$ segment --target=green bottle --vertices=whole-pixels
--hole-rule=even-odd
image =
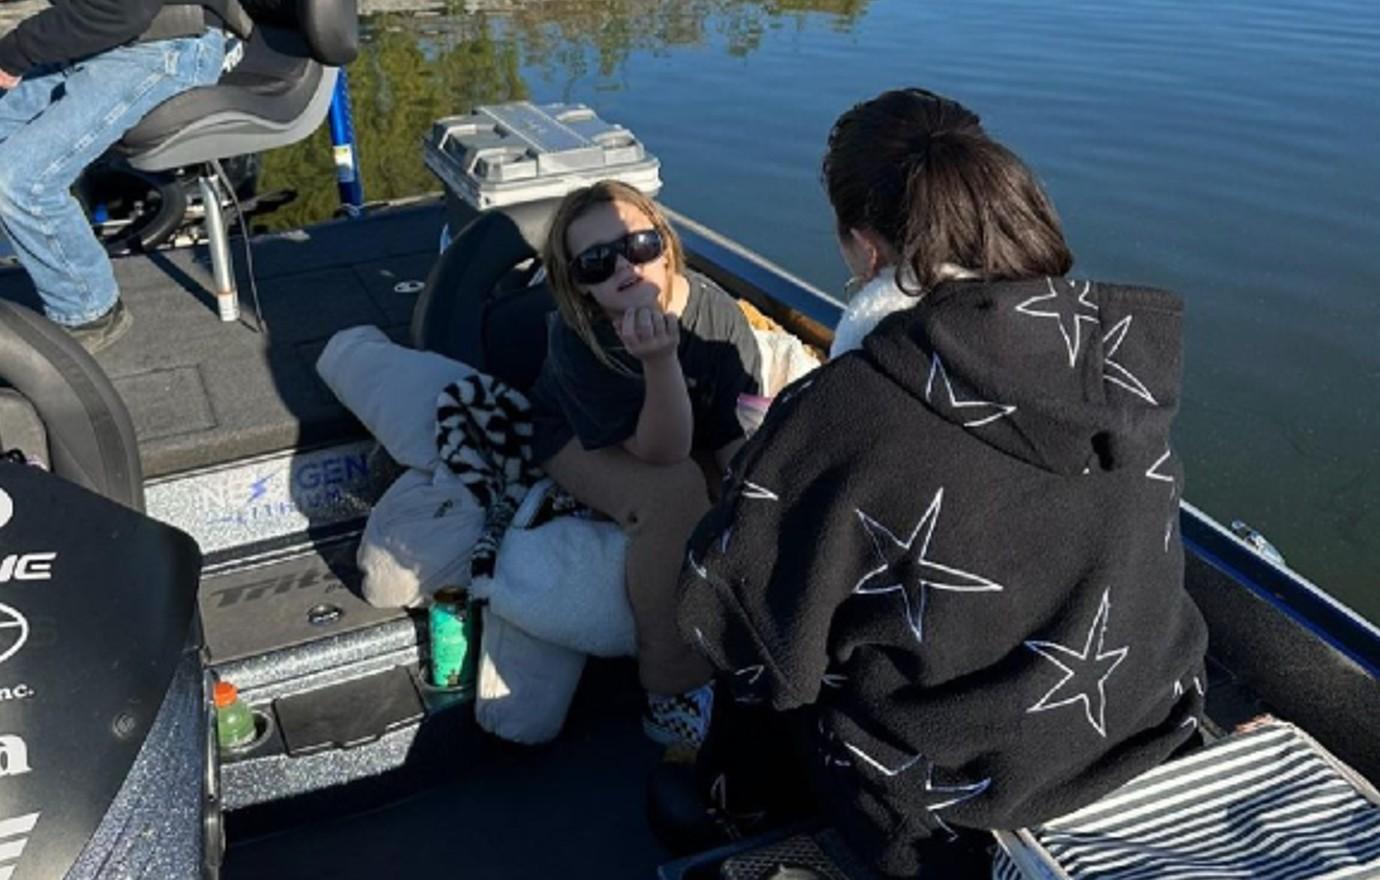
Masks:
[[[256,734],[255,721],[251,711],[238,696],[237,688],[231,683],[222,681],[215,684],[214,699],[216,710],[217,739],[220,749],[225,750],[239,748],[251,742]]]
[[[430,683],[436,687],[472,692],[475,686],[478,648],[475,623],[467,592],[464,588],[451,586],[439,589],[433,597],[428,614],[431,661]]]

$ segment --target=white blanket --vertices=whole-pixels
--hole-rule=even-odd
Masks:
[[[819,363],[800,340],[784,330],[771,330],[752,328],[758,347],[761,360],[760,392],[762,397],[771,398],[797,379],[818,367]]]
[[[575,693],[585,662],[584,654],[538,639],[486,608],[483,614],[481,645],[477,678],[476,719],[482,729],[506,740],[526,744],[537,744],[553,740],[559,733]]]
[[[603,655],[632,654],[634,643],[622,576],[625,539],[615,525],[563,516],[535,529],[510,528],[501,546],[493,579],[469,586],[474,594],[491,602],[485,610],[475,711],[480,727],[502,738],[531,745],[558,736],[579,680],[586,652]],[[358,551],[365,600],[382,607],[412,606],[444,584],[466,585],[470,576],[470,557],[486,513],[463,483],[442,464],[436,444],[436,398],[443,388],[476,371],[463,363],[396,344],[376,327],[362,326],[340,331],[331,339],[316,366],[325,383],[395,459],[409,468],[374,506]],[[527,526],[536,508],[537,494],[528,493],[534,502],[520,507],[514,525]]]
[[[493,581],[477,580],[470,588],[475,595],[489,600],[492,609],[532,635],[561,646],[597,656],[634,656],[636,646],[633,618],[623,582],[627,538],[617,523],[574,516],[559,516],[535,528],[525,527],[553,482],[547,477],[530,490],[500,545]]]

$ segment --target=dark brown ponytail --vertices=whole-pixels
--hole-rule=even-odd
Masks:
[[[952,263],[991,281],[1065,275],[1074,263],[1054,208],[1028,168],[1016,155],[987,135],[978,116],[958,103],[921,89],[888,91],[845,112],[831,128],[822,174],[841,235],[852,229],[871,229],[887,241],[901,258],[899,281],[928,290],[944,279],[941,266]]]

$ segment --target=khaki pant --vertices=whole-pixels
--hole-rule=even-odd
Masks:
[[[682,640],[676,623],[679,575],[685,560],[687,542],[697,522],[709,509],[706,475],[694,460],[674,465],[650,465],[618,447],[587,451],[574,439],[543,465],[546,473],[582,503],[618,521],[629,538],[625,572],[626,587],[635,622],[640,683],[651,693],[680,694],[708,682],[712,669],[696,650]]]

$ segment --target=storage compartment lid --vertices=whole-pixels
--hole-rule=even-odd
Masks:
[[[434,123],[424,142],[424,162],[450,192],[480,211],[563,197],[569,191],[605,179],[619,179],[654,197],[660,188],[659,162],[628,129],[603,121],[586,105],[515,103],[480,106],[468,115],[443,118]]]
[[[274,701],[274,708],[288,754],[295,757],[310,754],[332,748],[349,748],[376,740],[392,730],[418,722],[425,712],[409,671],[402,667],[392,667],[384,671],[317,689],[285,696]]]

